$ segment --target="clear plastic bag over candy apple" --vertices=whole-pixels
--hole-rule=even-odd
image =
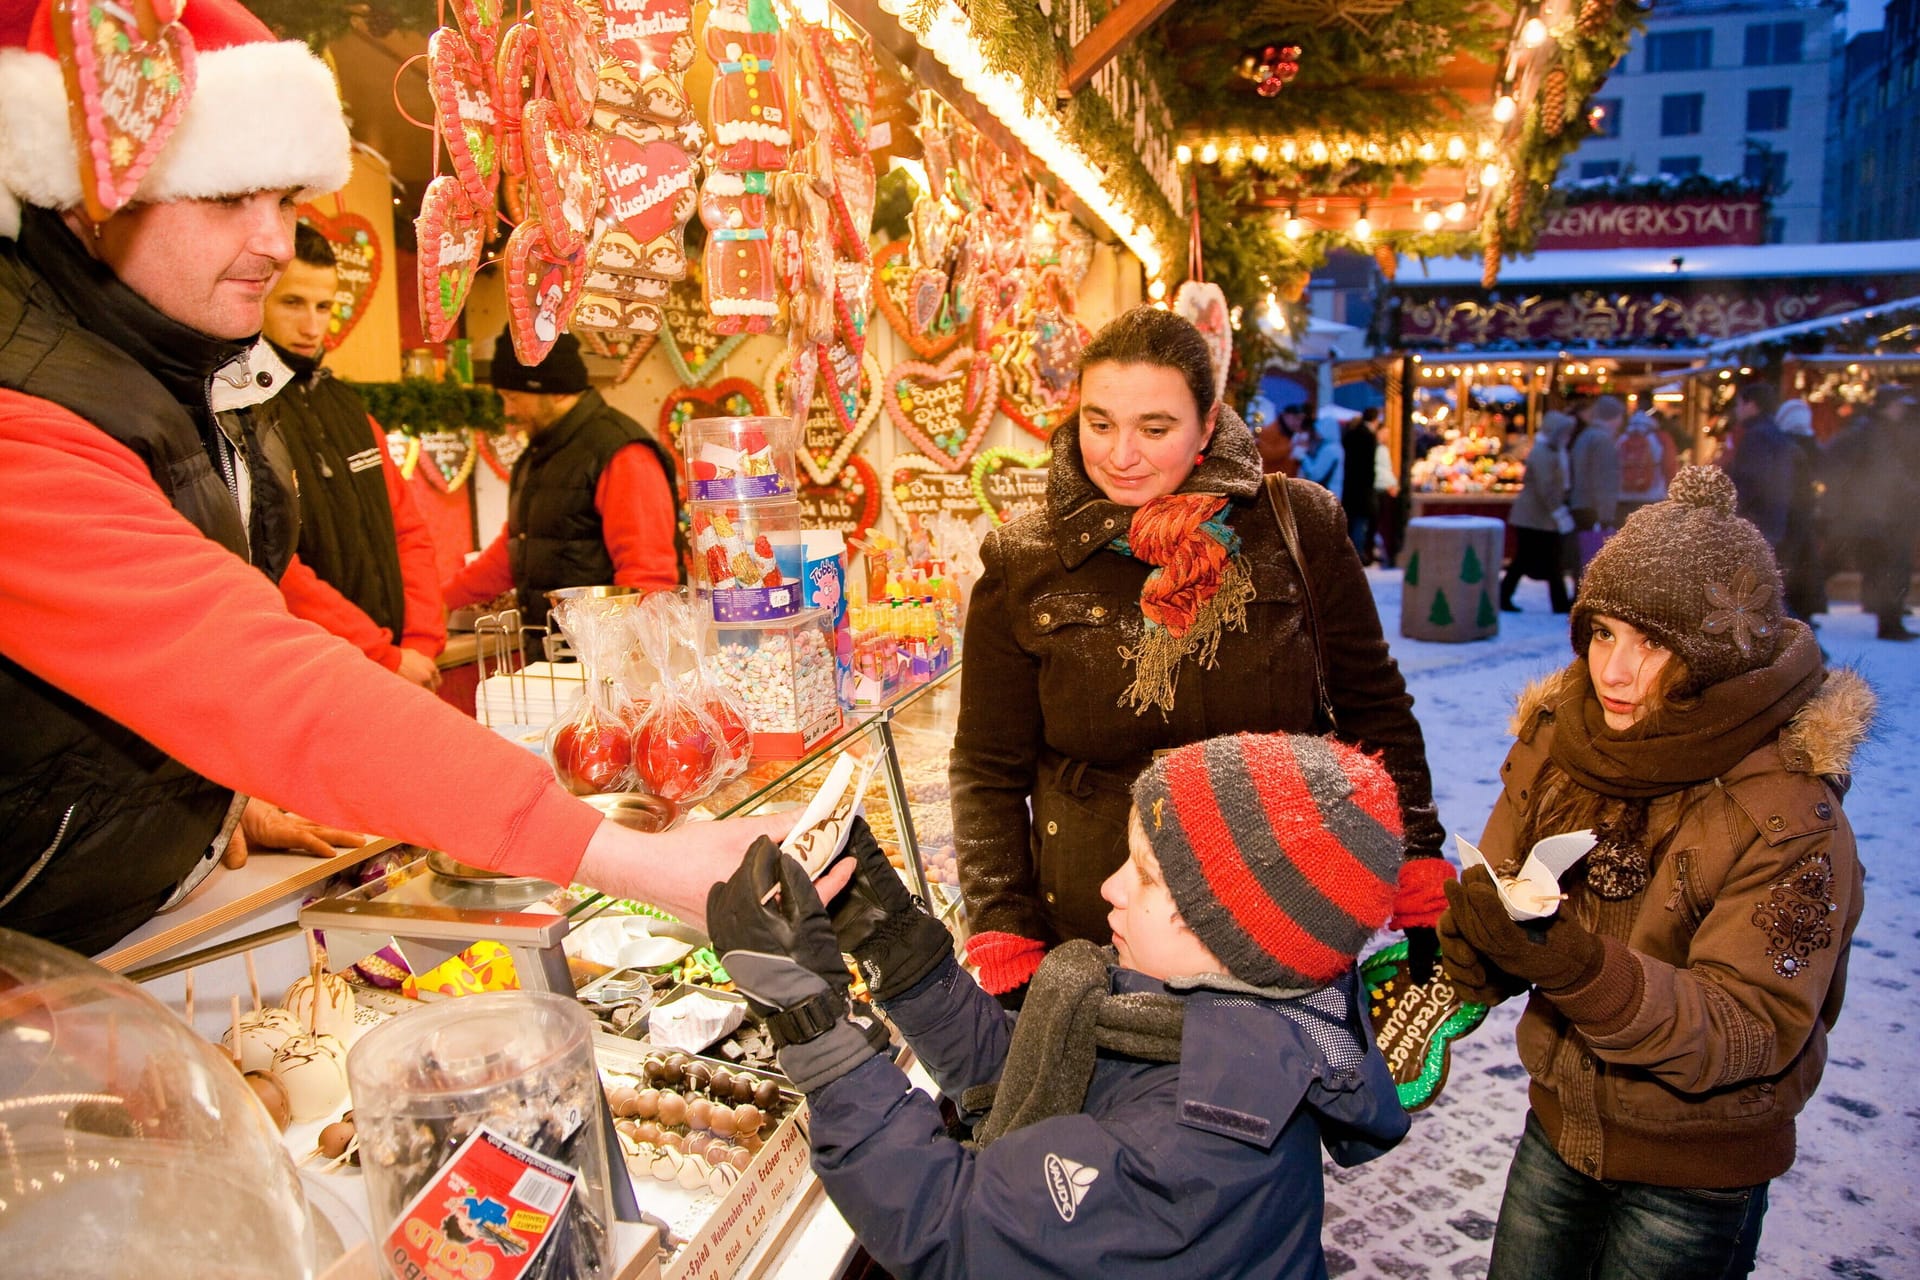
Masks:
[[[574,794],[586,795],[635,790],[637,783],[632,764],[632,734],[644,702],[635,695],[642,673],[635,670],[636,654],[626,616],[633,607],[628,597],[563,601],[552,615],[583,667],[585,690],[580,700],[549,729],[546,738],[547,754],[558,780]]]
[[[636,606],[628,617],[642,657],[659,675],[649,690],[648,703],[634,724],[631,745],[632,765],[641,788],[683,806],[694,803],[745,771],[752,753],[745,712],[736,699],[717,684],[706,667],[703,655],[705,627],[686,600],[673,593],[658,593]]]

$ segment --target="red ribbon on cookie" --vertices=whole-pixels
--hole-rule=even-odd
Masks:
[[[477,208],[472,204],[460,179],[444,174],[428,184],[415,225],[418,255],[421,320],[428,341],[442,341],[449,335],[469,293],[495,216],[491,207]]]
[[[196,78],[195,48],[190,33],[177,22],[179,5],[171,0],[128,0],[114,6],[82,0],[55,0],[52,27],[80,155],[79,178],[87,214],[98,223],[131,201],[149,167],[166,145],[191,96]]]

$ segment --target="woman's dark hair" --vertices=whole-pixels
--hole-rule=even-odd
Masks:
[[[1194,399],[1199,417],[1203,423],[1214,406],[1216,396],[1211,354],[1204,338],[1191,322],[1171,312],[1145,304],[1132,308],[1104,326],[1083,350],[1078,364],[1081,373],[1094,364],[1106,362],[1164,367],[1182,374]]]

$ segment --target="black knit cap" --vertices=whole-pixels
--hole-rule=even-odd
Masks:
[[[1405,846],[1396,788],[1379,761],[1344,743],[1309,735],[1242,734],[1218,737],[1177,749],[1155,760],[1133,785],[1134,803],[1166,884],[1186,924],[1236,978],[1255,986],[1298,991],[1322,987],[1353,967],[1360,949],[1388,918]]]
[[[1685,691],[1696,691],[1772,663],[1783,637],[1784,594],[1774,552],[1757,527],[1736,515],[1737,495],[1731,478],[1717,466],[1682,467],[1669,486],[1669,499],[1637,509],[1598,552],[1582,576],[1579,594],[1571,610],[1571,639],[1576,655],[1586,656],[1595,614],[1624,620],[1681,657],[1688,670]]]
[[[508,332],[503,331],[496,342],[490,372],[490,381],[496,390],[555,395],[579,394],[590,388],[588,374],[577,337],[570,333],[562,334],[544,359],[537,365],[527,366],[519,360]]]

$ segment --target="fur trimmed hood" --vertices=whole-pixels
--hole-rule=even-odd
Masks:
[[[1831,668],[1818,692],[1794,714],[1778,737],[1778,748],[1789,771],[1831,778],[1844,777],[1851,772],[1857,752],[1872,732],[1878,698],[1866,678],[1850,667]],[[1585,677],[1577,663],[1528,683],[1517,696],[1514,714],[1509,723],[1509,732],[1520,741],[1531,741],[1544,717],[1552,715],[1570,700],[1582,696]]]

